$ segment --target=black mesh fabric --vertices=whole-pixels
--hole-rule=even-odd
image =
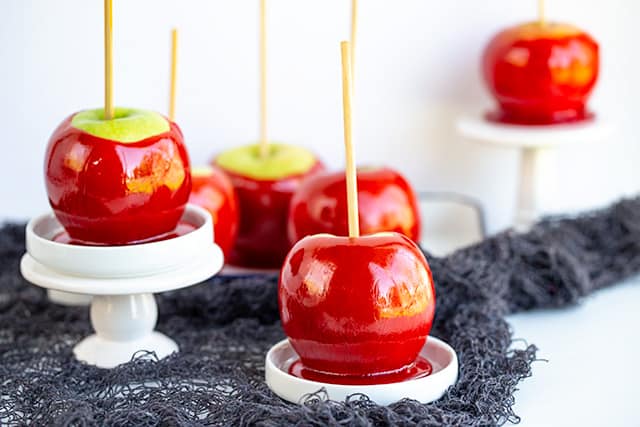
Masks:
[[[498,425],[519,420],[512,410],[517,383],[531,374],[531,365],[536,359],[536,347],[514,339],[504,316],[510,313],[539,308],[558,308],[573,304],[591,292],[616,283],[640,270],[640,199],[622,201],[609,208],[570,219],[547,219],[525,234],[505,232],[445,258],[428,257],[436,280],[437,310],[432,334],[452,344],[460,359],[460,375],[457,383],[442,399],[428,405],[405,399],[386,407],[375,405],[363,395],[354,395],[345,403],[327,401],[321,391],[300,405],[286,403],[273,394],[264,383],[264,356],[269,347],[284,337],[278,319],[275,277],[216,278],[187,289],[158,295],[159,313],[158,329],[178,341],[181,352],[159,361],[138,358],[109,371],[77,362],[72,355],[72,345],[91,332],[87,309],[58,306],[49,302],[44,291],[25,282],[18,272],[19,259],[25,251],[23,225],[6,224],[0,232],[0,423],[12,425],[204,425],[317,426],[332,425],[383,426]]]

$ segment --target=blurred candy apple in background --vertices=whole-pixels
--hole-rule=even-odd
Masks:
[[[305,178],[323,169],[322,165],[310,151],[297,146],[269,143],[267,156],[262,157],[259,152],[259,145],[244,146],[225,151],[214,160],[214,164],[228,174],[236,192],[240,215],[239,228],[236,243],[230,254],[229,262],[237,266],[260,268],[279,268],[291,246],[287,237],[287,221],[291,198]]]
[[[519,124],[551,124],[581,120],[590,117],[585,106],[599,75],[599,48],[597,42],[587,33],[573,26],[566,24],[532,22],[512,27],[498,33],[490,42],[484,51],[483,60],[483,71],[486,84],[500,106],[500,111],[490,116],[494,120]]]
[[[208,166],[192,168],[192,189],[189,201],[206,209],[212,215],[214,230],[214,239],[225,254],[225,260],[229,255],[237,236],[239,216],[235,192],[228,176],[217,167]]]
[[[394,231],[404,234],[416,243],[420,237],[420,216],[416,195],[407,180],[398,172],[386,167],[360,167],[357,174],[360,233],[364,235],[385,231]],[[344,171],[332,173],[321,173],[309,178],[303,182],[293,198],[291,203],[288,233],[290,241],[294,243],[306,236],[319,233],[328,233],[338,235],[348,235],[346,183]]]
[[[45,175],[48,197],[55,214],[72,239],[89,244],[119,245],[139,242],[173,231],[181,218],[191,190],[190,163],[179,126],[157,113],[138,109],[116,108],[114,119],[104,120],[104,109],[82,111],[67,118],[55,131],[50,139],[45,158]]]

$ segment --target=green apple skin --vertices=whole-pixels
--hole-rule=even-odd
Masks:
[[[153,136],[168,132],[170,129],[169,121],[164,117],[158,113],[151,111],[138,109],[117,107],[115,112],[113,120],[105,120],[104,109],[94,109],[81,111],[75,114],[71,121],[71,125],[76,128],[84,131],[89,134],[103,139],[125,143],[131,143],[143,140]]]
[[[303,147],[278,143],[269,143],[267,157],[260,157],[260,144],[242,146],[225,151],[218,156],[215,161],[217,165],[226,170],[240,175],[258,180],[278,180],[292,176],[304,174],[312,168],[317,161],[313,153]]]
[[[94,245],[123,245],[157,239],[172,232],[176,227],[182,215],[191,190],[190,164],[182,133],[176,124],[156,113],[127,109],[116,109],[116,119],[101,120],[98,110],[84,111],[69,117],[57,128],[50,139],[45,160],[45,178],[48,197],[54,213],[73,241]]]
[[[254,144],[233,149],[220,154],[213,163],[225,171],[232,181],[238,200],[240,216],[238,234],[235,244],[229,256],[229,264],[252,268],[280,268],[285,257],[291,247],[287,237],[288,214],[291,198],[304,179],[324,169],[323,165],[310,151],[297,146],[270,143],[268,156],[260,158],[258,145]]]

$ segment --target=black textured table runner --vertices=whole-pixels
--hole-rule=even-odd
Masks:
[[[504,315],[523,310],[566,306],[595,290],[613,284],[640,271],[640,199],[622,201],[609,208],[571,219],[548,219],[525,234],[505,232],[445,258],[428,257],[436,281],[437,309],[432,334],[446,340],[457,351],[460,363],[459,381],[439,401],[425,405],[407,399],[383,408],[356,394],[347,403],[327,402],[321,392],[299,405],[287,404],[272,393],[264,383],[263,357],[270,346],[284,337],[279,323],[276,294],[277,281],[274,277],[218,278],[187,289],[158,295],[159,311],[158,329],[178,341],[180,352],[160,361],[138,359],[109,371],[76,362],[72,354],[72,345],[91,332],[87,308],[70,308],[49,303],[44,291],[21,279],[18,263],[25,250],[23,225],[6,225],[0,231],[0,424],[21,425],[210,425],[313,426],[336,425],[492,425],[519,420],[512,410],[517,383],[530,374],[536,348],[514,340]]]

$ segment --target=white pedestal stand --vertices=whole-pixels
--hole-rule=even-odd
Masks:
[[[563,144],[598,142],[611,135],[612,127],[599,118],[579,123],[554,125],[514,125],[491,122],[480,116],[475,117],[465,117],[458,120],[457,128],[460,133],[471,140],[518,149],[520,153],[520,170],[517,206],[514,227],[520,231],[526,231],[540,218],[545,206],[549,206],[555,202],[557,182],[556,148]]]
[[[32,220],[27,227],[27,251],[21,262],[21,271],[25,279],[36,285],[52,290],[74,294],[93,295],[90,311],[91,323],[96,333],[79,342],[72,351],[79,360],[104,368],[110,368],[129,361],[135,353],[142,350],[155,353],[155,357],[162,358],[178,350],[177,343],[162,334],[154,331],[157,318],[157,307],[153,293],[178,289],[204,281],[219,271],[223,263],[222,251],[212,241],[213,228],[210,215],[204,209],[189,205],[182,219],[197,227],[194,231],[182,236],[162,241],[137,245],[112,247],[87,247],[63,244],[52,241],[51,237],[59,225],[52,214]]]

